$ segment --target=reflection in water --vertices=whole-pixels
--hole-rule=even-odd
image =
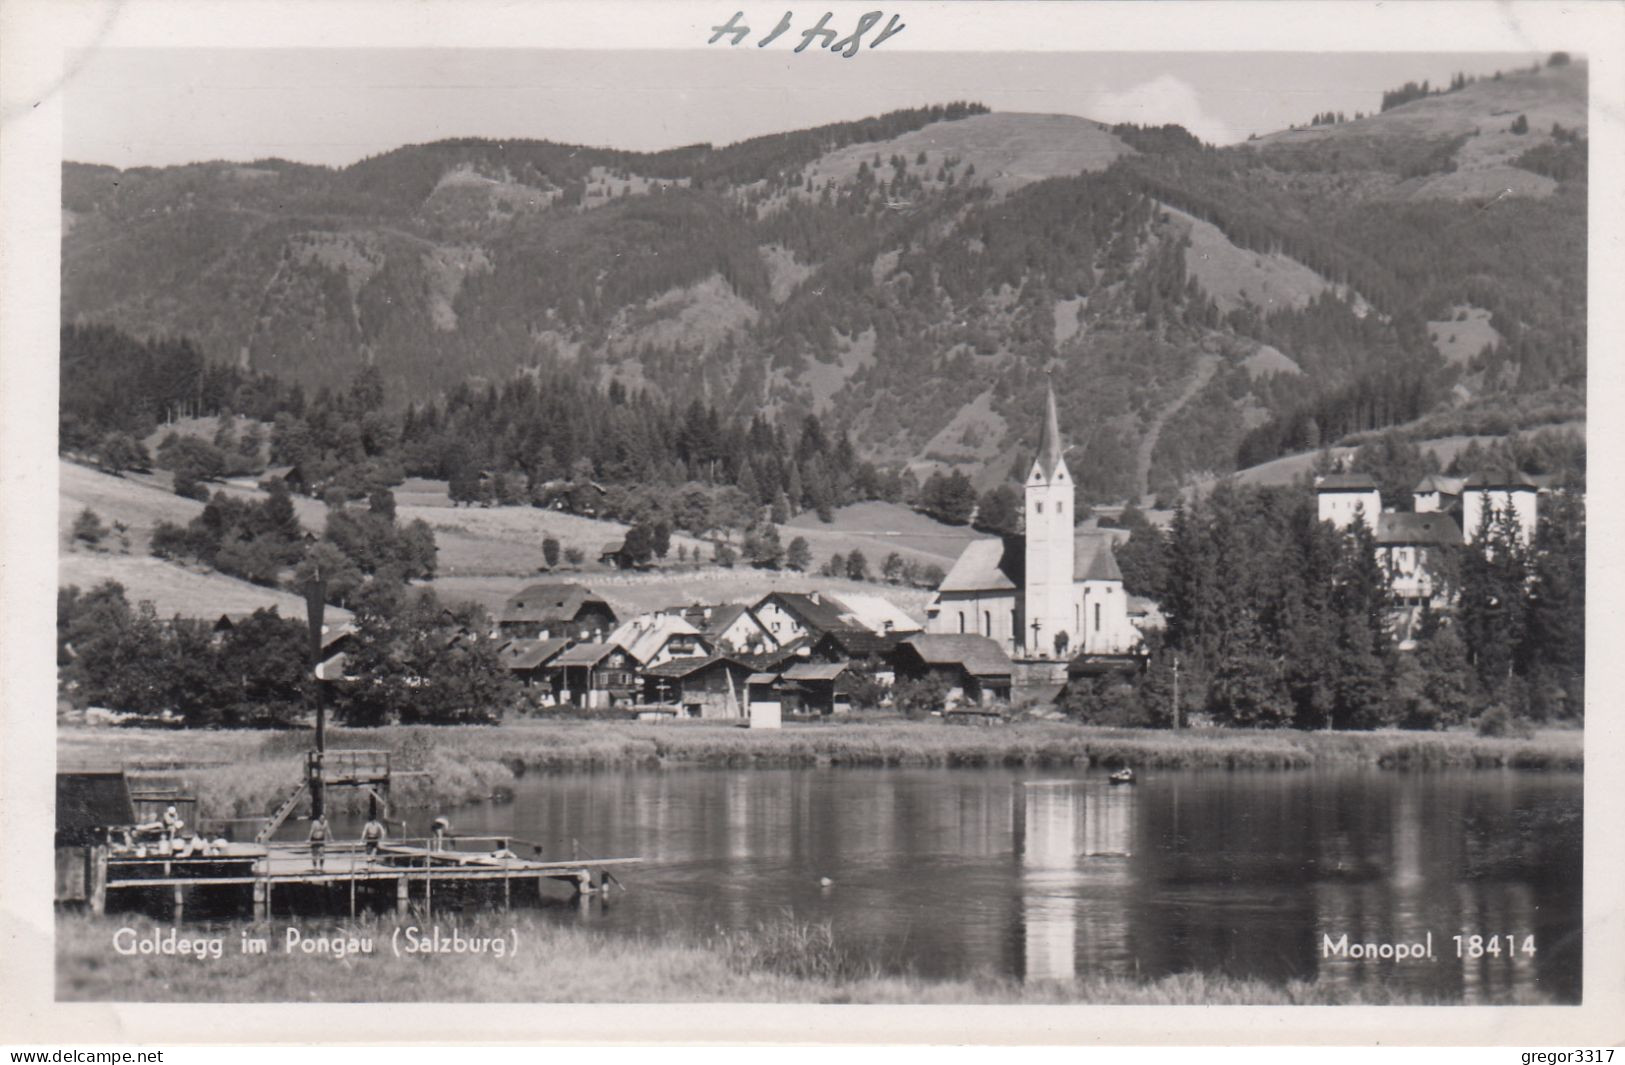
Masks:
[[[1073,978],[1080,971],[1118,971],[1127,955],[1127,923],[1118,908],[1108,903],[1128,884],[1133,822],[1133,789],[1108,787],[1096,781],[1039,781],[1018,785],[1019,801],[1012,807],[1021,870],[1022,976],[1029,981]]]
[[[619,875],[628,890],[595,907],[594,926],[608,934],[697,936],[781,919],[830,924],[840,944],[886,968],[931,978],[990,973],[1042,980],[1106,976],[1147,978],[1196,971],[1267,981],[1312,980],[1474,1002],[1532,992],[1569,1003],[1580,1000],[1581,777],[1562,773],[1401,773],[1366,770],[1283,772],[1147,772],[1134,787],[1109,787],[1098,773],[1060,779],[1026,770],[807,770],[542,773],[519,781],[512,804],[464,808],[453,817],[460,832],[510,835],[544,844],[548,856],[568,856],[576,839],[584,856],[642,856],[646,863]],[[1433,933],[1432,962],[1322,957],[1323,937],[1381,943],[1423,941]],[[1520,952],[1457,959],[1452,936],[1514,934]],[[574,908],[560,908],[551,919],[577,921]],[[1537,953],[1520,950],[1528,934],[1536,937]],[[341,836],[361,826],[334,824]]]

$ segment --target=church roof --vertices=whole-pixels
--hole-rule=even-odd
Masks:
[[[1076,579],[1094,581],[1122,581],[1123,577],[1115,559],[1111,538],[1107,536],[1091,536],[1082,533],[1075,538],[1074,572]]]
[[[968,544],[938,588],[938,592],[994,592],[1017,591],[1024,586],[1025,545],[1022,537],[1014,536],[1003,540],[991,539],[976,540]],[[1081,530],[1074,534],[1073,580],[1122,580],[1122,574],[1116,562],[1113,546],[1116,538],[1110,532]]]
[[[1057,468],[1062,462],[1063,451],[1058,423],[1057,405],[1052,384],[1047,390],[1045,418],[1039,443],[1036,461],[1045,479],[1052,479]]]
[[[1022,546],[1019,537],[1007,540],[995,539],[974,540],[967,545],[938,588],[938,592],[1008,591],[1018,589],[1021,579]]]

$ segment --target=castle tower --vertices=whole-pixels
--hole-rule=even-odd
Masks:
[[[1047,392],[1045,416],[1037,456],[1025,484],[1025,574],[1023,629],[1016,637],[1029,656],[1056,656],[1056,634],[1067,633],[1067,646],[1076,651],[1077,634],[1073,632],[1073,580],[1074,576],[1073,483],[1063,457],[1053,385]]]

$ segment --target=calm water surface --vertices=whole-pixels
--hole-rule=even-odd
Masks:
[[[1377,982],[1473,1002],[1521,989],[1579,1002],[1581,959],[1581,775],[1503,771],[1402,773],[1373,770],[1146,772],[1135,787],[1111,787],[1099,771],[798,769],[588,773],[524,778],[510,803],[454,811],[458,833],[507,834],[544,844],[547,855],[568,856],[576,839],[584,856],[641,856],[646,862],[618,874],[628,889],[580,916],[571,907],[551,910],[556,920],[586,920],[610,934],[706,934],[790,915],[801,921],[830,922],[839,942],[893,970],[943,978],[989,971],[1034,980],[1100,975],[1154,977],[1194,969],[1273,981],[1321,978],[1349,986]],[[1356,942],[1421,942],[1432,932],[1435,961],[1404,962],[1321,957],[1324,935]],[[1457,959],[1453,935],[1534,935],[1536,953]]]

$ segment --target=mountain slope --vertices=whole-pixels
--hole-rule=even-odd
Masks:
[[[186,334],[209,358],[275,374],[310,389],[345,386],[364,365],[379,367],[396,406],[442,397],[466,381],[560,372],[791,421],[814,411],[876,462],[959,465],[994,483],[1032,441],[1031,413],[1052,370],[1068,435],[1088,457],[1079,484],[1091,498],[1110,500],[1310,445],[1304,442],[1416,417],[1463,394],[1492,397],[1584,382],[1585,68],[1579,64],[1478,82],[1352,122],[1285,132],[1229,149],[1205,148],[1179,130],[1109,127],[1069,116],[988,114],[970,104],[919,110],[729,145],[636,153],[529,142],[454,141],[402,148],[338,171],[272,161],[122,171],[64,166],[63,312],[67,321],[106,322],[142,336]],[[1451,341],[1437,327],[1466,313],[1474,328]],[[1159,417],[1196,381],[1197,394],[1164,423]]]

